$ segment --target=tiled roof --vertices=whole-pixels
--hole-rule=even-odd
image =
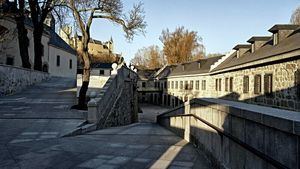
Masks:
[[[143,80],[149,80],[153,78],[153,76],[157,70],[140,70],[138,69],[137,73],[140,79]]]
[[[65,51],[75,55],[77,55],[77,52],[60,37],[54,30],[49,29],[48,32],[49,30],[50,35],[50,39],[49,44],[62,49],[65,50]]]
[[[219,71],[223,69],[230,68],[251,62],[264,59],[275,56],[295,50],[300,49],[300,29],[294,31],[290,36],[285,39],[284,39],[278,44],[274,46],[273,44],[273,40],[272,39],[265,44],[260,48],[253,53],[249,52],[246,52],[245,54],[238,58],[236,56],[236,52],[234,53],[227,59],[213,70],[214,71]]]
[[[177,65],[171,73],[170,76],[185,75],[199,74],[204,73],[208,73],[210,70],[211,65],[212,65],[220,59],[221,59],[222,56],[218,56],[209,58],[201,59],[197,61],[186,63],[181,64]],[[200,63],[200,67],[199,65]],[[184,69],[183,67],[184,65]]]
[[[91,68],[99,68],[108,69],[112,69],[112,64],[114,63],[92,63],[91,66]]]

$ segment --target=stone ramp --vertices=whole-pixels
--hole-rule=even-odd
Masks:
[[[4,147],[0,147],[5,155],[0,156],[0,168],[8,168],[12,167],[27,168],[57,168],[62,169],[66,168],[85,169],[97,168],[108,169],[113,168],[136,169],[153,168],[162,169],[167,168],[174,169],[178,168],[183,169],[195,168],[204,169],[210,168],[209,164],[204,155],[199,153],[188,143],[168,130],[163,128],[156,124],[148,123],[138,123],[132,125],[101,130],[78,136],[26,142],[16,143],[11,143]]]

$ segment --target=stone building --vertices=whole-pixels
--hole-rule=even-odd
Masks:
[[[226,55],[212,58],[202,59],[198,61],[176,65],[172,72],[164,78],[159,80],[159,84],[166,84],[166,88],[164,87],[160,97],[164,99],[167,93],[166,101],[161,100],[155,101],[162,105],[166,105],[174,107],[180,103],[192,98],[219,98],[280,108],[298,111],[300,110],[300,30],[298,25],[275,25],[268,31],[273,34],[270,36],[254,36],[249,39],[247,44],[240,44],[235,46],[232,51]]]
[[[98,60],[112,63],[116,61],[122,55],[115,53],[114,48],[114,42],[112,38],[112,36],[109,41],[103,42],[102,41],[91,38],[89,43],[88,46],[89,50],[89,54],[92,55],[92,59],[96,61]],[[59,31],[59,34],[62,39],[76,50],[82,48],[82,36],[78,36],[77,34],[73,32],[72,27],[68,26],[66,26]]]
[[[48,73],[52,76],[68,77],[76,79],[77,65],[77,54],[75,50],[74,50],[58,36],[53,28],[49,26],[45,25],[45,30],[42,39],[42,43],[44,47],[43,51],[44,51],[42,59],[43,65],[43,71]],[[0,49],[0,64],[9,65],[18,67],[22,67],[21,55],[20,57],[18,37],[16,23],[14,19],[8,17],[4,17],[0,19],[0,30],[1,34]],[[28,18],[25,23],[25,26],[28,31],[29,47],[28,45],[29,60],[33,68],[34,62],[34,53],[33,30],[33,26],[30,20]],[[53,19],[51,24],[55,23]]]

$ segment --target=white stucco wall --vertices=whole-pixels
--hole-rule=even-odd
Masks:
[[[77,68],[77,56],[69,53],[63,50],[50,45],[49,48],[49,73],[52,75],[61,77],[65,77],[76,78]],[[57,58],[58,54],[60,57],[60,66],[57,66]],[[69,63],[71,59],[72,61],[72,68],[70,68]]]
[[[70,77],[76,79],[77,67],[77,56],[66,51],[62,49],[49,45],[50,36],[44,33],[42,39],[42,43],[44,46],[44,55],[42,58],[42,63],[48,65],[48,70],[51,76]],[[0,24],[10,30],[9,35],[10,35],[8,39],[4,41],[0,41],[0,64],[6,64],[7,57],[11,57],[14,58],[14,62],[13,66],[22,67],[22,62],[21,57],[19,51],[19,47],[18,36],[15,22],[11,19],[0,19]],[[29,59],[33,69],[34,63],[34,48],[33,29],[30,27],[26,27],[28,31],[29,47],[28,46]],[[58,54],[60,57],[60,67],[56,66],[56,60]],[[69,68],[69,60],[72,60],[72,69]]]

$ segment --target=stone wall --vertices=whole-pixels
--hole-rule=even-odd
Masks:
[[[49,74],[47,73],[16,67],[4,65],[0,65],[0,96],[9,95],[16,93],[29,86],[40,82],[49,78]]]
[[[133,71],[124,66],[123,66],[116,70],[118,74],[113,74],[109,79],[101,90],[99,94],[88,103],[88,107],[87,122],[97,124],[97,128],[102,128],[129,124],[137,121],[138,106],[137,83],[137,74]]]
[[[260,169],[271,168],[300,168],[299,156],[300,152],[300,132],[299,127],[300,123],[300,119],[297,112],[254,105],[218,99],[194,99],[189,103],[187,102],[183,108],[179,108],[180,114],[177,108],[159,116],[158,119],[159,124],[163,125],[192,143],[198,148],[205,151],[210,160],[218,167],[235,169],[238,168]]]

